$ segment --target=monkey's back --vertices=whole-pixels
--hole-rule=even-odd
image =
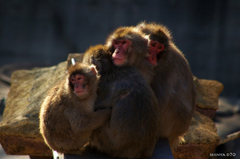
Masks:
[[[160,120],[161,124],[161,128],[160,133],[161,137],[167,137],[169,141],[172,148],[175,148],[178,142],[178,137],[188,130],[193,114],[195,107],[196,95],[193,80],[193,76],[188,63],[184,56],[178,48],[172,43],[167,55],[165,58],[158,61],[159,65],[155,69],[155,76],[152,83],[152,88],[155,93],[158,100],[159,106],[161,109],[160,113],[163,120]]]
[[[108,73],[108,77],[113,77],[107,81],[101,81],[108,84],[101,87],[109,87],[108,93],[109,95],[108,99],[112,106],[112,114],[111,119],[109,123],[109,131],[104,128],[100,131],[108,131],[109,135],[105,138],[99,135],[99,141],[101,145],[99,149],[106,152],[111,155],[117,157],[139,158],[140,157],[149,157],[151,156],[156,143],[159,138],[158,124],[159,118],[157,100],[151,88],[147,83],[141,74],[140,71],[135,68],[131,67],[126,67],[122,68],[118,68],[114,69],[111,73],[112,74]],[[101,93],[101,89],[100,87],[99,93]]]

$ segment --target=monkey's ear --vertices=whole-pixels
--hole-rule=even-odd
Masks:
[[[97,75],[98,72],[95,65],[92,64],[90,67],[90,68],[95,75]]]

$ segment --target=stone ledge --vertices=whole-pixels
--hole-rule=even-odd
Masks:
[[[223,84],[215,80],[197,79],[197,77],[194,77],[194,82],[197,94],[196,105],[201,108],[208,109],[213,109],[217,110],[219,108],[218,105],[218,98],[220,94],[223,90],[224,87]]]
[[[52,152],[44,142],[44,140],[40,138],[31,138],[14,136],[6,135],[1,135],[0,138],[1,143],[3,148],[4,148],[5,153],[9,155],[23,155],[40,156],[52,156]]]
[[[44,143],[39,131],[39,118],[38,120],[40,106],[48,91],[52,86],[63,78],[66,72],[66,68],[70,65],[69,60],[72,56],[81,60],[83,54],[70,54],[68,60],[55,66],[44,68],[38,68],[30,70],[20,70],[13,73],[11,79],[12,81],[10,91],[7,98],[6,107],[4,111],[2,122],[0,124],[0,141],[7,154],[18,155],[25,154],[32,156],[39,156],[52,155],[52,153]],[[208,151],[213,151],[218,143],[218,140],[216,135],[213,141],[206,143],[210,139],[202,140],[204,136],[211,139],[211,133],[205,133],[208,131],[202,131],[209,128],[205,122],[205,120],[213,122],[210,118],[204,116],[199,113],[195,112],[195,117],[193,120],[188,132],[184,135],[184,142],[182,141],[179,146],[179,151],[177,151],[179,156],[185,152],[194,154],[195,152],[188,151],[189,146],[193,145],[196,147],[201,145],[209,145]],[[219,82],[211,80],[203,80],[195,78],[194,82],[197,90],[197,105],[204,109],[206,108],[214,110],[218,108],[218,96],[223,87]],[[193,131],[193,128],[198,130],[202,135],[198,136],[199,132]],[[215,129],[212,128],[210,131],[216,134]],[[195,134],[195,140],[190,136]],[[198,125],[198,128],[194,127]],[[212,126],[215,127],[214,123]],[[25,143],[24,148],[23,143]]]
[[[208,117],[196,111],[195,112],[192,119],[191,124],[188,131],[184,134],[182,139],[179,142],[178,148],[177,149],[174,153],[174,158],[183,159],[191,159],[193,155],[194,156],[202,156],[199,158],[205,158],[209,157],[209,154],[213,152],[219,143],[220,139],[220,138],[217,133],[217,130],[213,121]]]

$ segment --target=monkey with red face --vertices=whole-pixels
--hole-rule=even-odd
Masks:
[[[96,90],[97,92],[98,79],[95,68],[79,63],[74,64],[68,70],[67,78],[63,80],[50,90],[48,95],[41,106],[39,118],[40,118],[40,132],[44,139],[46,144],[52,149],[58,152],[66,154],[81,154],[80,150],[83,146],[89,142],[92,131],[98,128],[104,124],[110,118],[111,110],[109,109],[94,111],[94,103],[97,97]]]
[[[149,39],[149,58],[146,59],[150,63],[155,66],[154,71],[155,74],[152,81],[151,86],[159,102],[159,106],[161,107],[161,129],[160,133],[161,137],[167,137],[169,141],[173,148],[176,147],[177,142],[179,137],[188,130],[195,108],[196,96],[193,80],[193,76],[189,66],[188,62],[182,53],[173,42],[171,34],[169,30],[165,26],[153,23],[140,23],[137,27],[138,30],[143,33],[148,35]]]
[[[154,66],[149,63],[145,59],[149,57],[149,54],[147,49],[148,41],[148,37],[144,34],[140,32],[134,27],[121,27],[117,29],[107,38],[106,46],[108,49],[112,54],[112,59],[115,66],[119,67],[132,66],[137,68],[140,69],[142,74],[146,81],[150,84],[151,81],[154,73],[153,68]]]
[[[106,45],[112,54],[112,59],[115,66],[122,67],[125,60],[128,60],[128,56],[133,57],[128,64],[139,69],[153,90],[158,100],[159,114],[159,126],[160,130],[159,134],[161,138],[168,138],[168,139],[173,150],[175,148],[179,138],[188,128],[193,115],[195,105],[196,95],[193,82],[193,77],[188,63],[181,51],[177,48],[173,42],[170,32],[166,27],[152,23],[148,24],[142,23],[135,27],[121,27],[112,33],[107,40]],[[143,59],[143,56],[139,56],[139,52],[143,52],[142,46],[138,42],[132,32],[136,31],[148,40],[148,56]],[[122,57],[122,60],[116,60],[117,57]]]

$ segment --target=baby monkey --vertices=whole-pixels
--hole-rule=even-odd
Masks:
[[[89,141],[92,131],[102,126],[110,118],[111,110],[109,109],[103,109],[94,111],[94,105],[97,95],[96,91],[97,91],[98,80],[97,73],[96,69],[92,66],[85,65],[81,63],[73,63],[73,65],[68,69],[67,78],[52,88],[41,106],[40,111],[40,132],[44,139],[46,144],[52,149],[60,153],[69,154],[81,154],[81,150]]]

